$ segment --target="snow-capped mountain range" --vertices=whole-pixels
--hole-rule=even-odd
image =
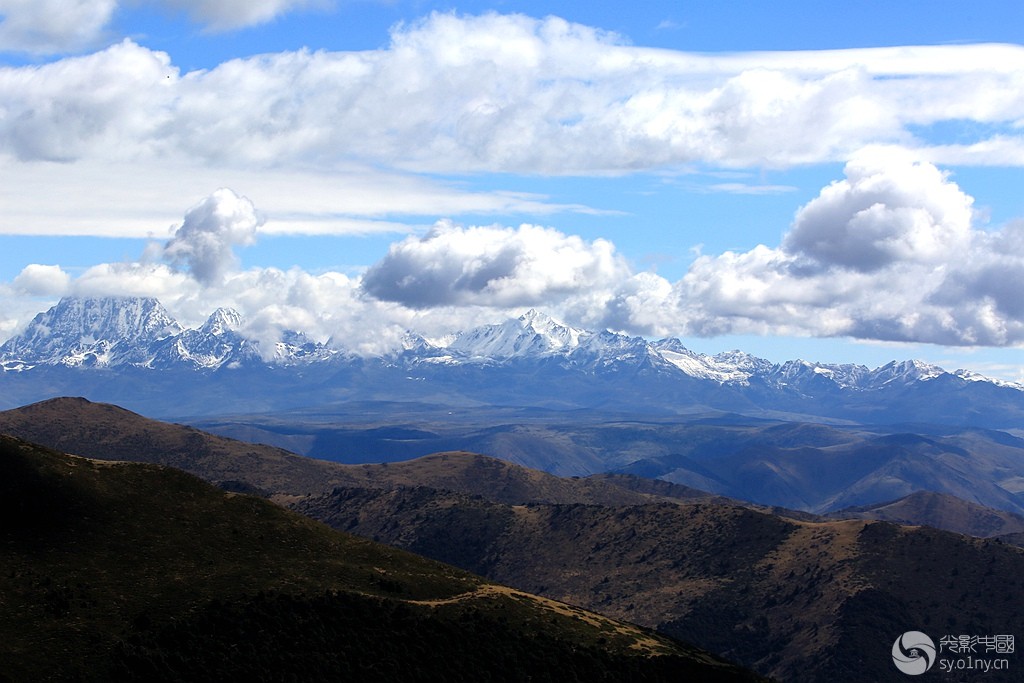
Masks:
[[[135,364],[148,362],[150,348],[161,340],[177,336],[186,332],[156,299],[146,298],[118,299],[111,298],[97,299],[64,298],[56,306],[36,316],[24,332],[10,339],[0,347],[0,357],[14,369],[23,369],[39,363],[73,366]]]
[[[298,331],[287,332],[270,350],[244,335],[245,323],[236,311],[218,308],[200,328],[184,329],[155,298],[66,298],[34,318],[24,331],[0,345],[2,379],[15,385],[14,377],[68,369],[79,372],[60,376],[63,384],[87,384],[85,371],[131,372],[134,381],[166,371],[181,385],[184,370],[210,378],[220,373],[237,382],[243,374],[275,372],[275,378],[303,375],[305,384],[295,379],[291,391],[313,390],[348,399],[421,397],[431,392],[422,388],[410,391],[409,380],[429,380],[433,390],[478,401],[574,406],[622,404],[623,408],[700,406],[741,412],[788,411],[844,417],[877,413],[896,396],[927,401],[977,412],[991,411],[993,390],[999,404],[1012,404],[1011,409],[998,408],[1000,423],[1024,414],[1024,388],[961,370],[952,372],[918,361],[896,361],[875,369],[853,364],[824,364],[800,360],[775,363],[738,351],[710,355],[692,352],[677,339],[650,340],[607,331],[574,329],[534,309],[515,319],[458,332],[441,339],[431,339],[409,332],[401,348],[380,358],[362,358],[337,346],[312,341]],[[920,416],[904,407],[896,412],[903,416]],[[258,381],[250,391],[261,392]]]
[[[37,315],[22,333],[10,339],[0,347],[0,363],[5,371],[22,371],[41,366],[114,368],[124,366],[166,369],[184,366],[199,369],[237,368],[247,364],[308,362],[330,358],[334,353],[321,344],[314,344],[297,332],[286,332],[265,359],[258,342],[245,336],[242,316],[231,308],[217,308],[200,328],[186,329],[176,321],[156,298],[65,298],[52,308]]]

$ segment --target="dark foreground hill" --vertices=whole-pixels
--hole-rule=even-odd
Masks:
[[[902,677],[892,666],[889,649],[897,634],[921,629],[935,636],[1011,634],[1024,617],[1022,553],[1006,546],[923,529],[870,522],[834,522],[748,506],[672,483],[616,474],[568,480],[466,452],[439,454],[403,463],[346,466],[302,459],[285,452],[214,437],[189,428],[152,421],[119,408],[76,399],[59,399],[0,414],[0,427],[56,441],[81,454],[101,456],[107,449],[121,458],[177,464],[220,484],[239,489],[291,492],[277,499],[298,501],[297,492],[314,492],[301,503],[303,511],[337,526],[455,564],[501,582],[675,634],[789,680],[886,680]],[[899,505],[900,513],[926,514],[931,523],[974,521],[973,529],[990,534],[989,516],[946,496],[916,497],[929,505]],[[985,680],[1001,680],[994,671]]]
[[[221,491],[187,474],[161,466],[97,461],[66,455],[5,436],[0,438],[0,680],[172,680],[435,681],[752,680],[752,676],[711,656],[643,630],[562,604],[491,584],[463,571],[336,531],[258,498]]]
[[[213,483],[269,495],[274,493],[301,494],[348,482],[347,478],[334,478],[341,468],[336,464],[304,457],[279,448],[248,443],[214,435],[185,426],[153,420],[111,404],[95,403],[82,398],[56,398],[0,413],[0,432],[72,454],[104,460],[121,460],[165,465],[181,469]]]
[[[755,427],[731,422],[686,425],[646,424],[638,431],[623,424],[581,426],[572,438],[549,426],[522,428],[519,463],[532,460],[524,455],[550,451],[561,458],[566,440],[584,436],[621,451],[660,439],[671,441],[675,456],[641,460],[617,474],[565,477],[511,464],[508,460],[431,456],[403,462],[351,465],[305,458],[276,447],[250,443],[144,417],[113,405],[79,398],[54,398],[0,413],[0,431],[76,455],[162,464],[182,469],[228,489],[256,494],[282,502],[296,496],[327,492],[335,486],[428,485],[508,503],[542,502],[623,505],[670,499],[701,500],[708,502],[757,501],[763,510],[844,511],[854,516],[924,489],[943,494],[924,506],[916,499],[879,513],[880,518],[912,524],[927,524],[984,537],[1024,531],[1011,511],[1022,510],[1024,498],[1014,492],[1024,485],[1024,441],[1004,433],[969,430],[929,436],[911,434],[869,435],[818,425],[772,423]],[[404,436],[387,442],[402,442],[408,430],[383,430]],[[457,440],[448,447],[466,450]],[[718,491],[715,497],[698,489]],[[1005,522],[993,525],[996,516]]]
[[[82,398],[56,398],[0,413],[0,432],[69,453],[102,460],[113,459],[166,465],[181,469],[225,488],[281,498],[330,491],[334,486],[385,487],[421,485],[443,487],[508,503],[542,502],[616,504],[648,502],[666,496],[637,491],[596,478],[564,478],[494,459],[465,453],[438,454],[404,462],[350,465],[308,458],[277,448],[214,435],[191,427],[150,419],[114,405],[92,402]]]
[[[1024,618],[1024,551],[995,541],[981,540],[924,527],[910,527],[875,521],[797,521],[739,506],[708,503],[653,503],[624,506],[565,504],[512,505],[425,487],[391,489],[342,489],[298,503],[299,510],[336,527],[437,558],[513,586],[651,627],[701,646],[785,681],[873,681],[904,680],[891,661],[893,640],[906,631],[926,631],[938,642],[942,636],[1015,634]],[[1021,660],[1011,672],[989,671],[985,680],[1020,680]]]

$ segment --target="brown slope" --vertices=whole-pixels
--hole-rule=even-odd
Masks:
[[[96,403],[80,398],[57,398],[0,413],[0,431],[52,448],[87,457],[155,463],[180,468],[215,484],[268,496],[291,496],[330,490],[334,486],[384,487],[426,485],[490,498],[505,503],[543,502],[621,504],[649,501],[653,496],[597,480],[562,478],[481,455],[459,452],[436,454],[405,462],[367,465],[347,465],[308,458],[278,448],[246,443],[184,426],[153,420],[110,404]]]
[[[679,501],[689,503],[705,503],[740,506],[783,517],[808,521],[822,521],[824,517],[810,513],[774,506],[761,505],[728,497],[660,479],[653,479],[634,475],[613,473],[591,475],[588,480],[611,484],[630,491],[641,493],[661,501]]]
[[[152,420],[114,405],[92,402],[82,398],[56,398],[0,413],[0,433],[4,433],[68,453],[98,459],[153,463],[179,468],[208,481],[261,493],[302,494],[322,490],[336,481],[340,484],[345,478],[336,479],[339,468],[335,464],[308,459],[278,448],[246,443],[213,435],[185,426]]]
[[[812,521],[815,515],[734,500],[670,482],[629,475],[600,474],[584,478],[562,478],[486,456],[463,452],[440,453],[408,461],[383,464],[347,465],[303,457],[278,448],[242,442],[184,426],[153,420],[110,404],[96,403],[80,398],[57,398],[0,413],[0,431],[57,449],[94,458],[148,462],[176,467],[231,490],[257,493],[285,503],[305,494],[326,492],[335,486],[381,488],[421,485],[484,497],[495,502],[514,504],[533,502],[620,505],[672,500],[741,505],[790,518]],[[877,518],[911,524],[922,524],[983,537],[1016,532],[1011,514],[970,508],[960,512],[955,498],[951,497],[912,498],[895,509],[878,511]],[[1003,530],[993,530],[993,514],[1005,520]],[[853,517],[875,518],[857,513]]]
[[[982,538],[1024,533],[1024,517],[1007,511],[997,510],[961,499],[951,495],[926,491],[918,491],[902,498],[883,504],[850,508],[831,513],[827,516],[834,519],[867,519],[887,521],[901,524],[924,525]]]
[[[671,590],[664,595],[656,582],[660,580],[670,587],[676,585],[671,577],[659,579],[659,570],[645,574],[644,566],[666,548],[675,548],[676,554],[683,558],[681,566],[688,569],[686,590],[676,588],[677,594],[697,601],[690,611],[677,614],[666,612],[670,620],[665,622],[666,626],[684,634],[689,629],[696,630],[701,638],[710,638],[716,634],[722,638],[728,638],[729,628],[705,628],[704,623],[715,624],[718,618],[733,619],[733,625],[739,624],[739,633],[749,633],[752,641],[744,657],[759,653],[769,670],[779,670],[797,660],[784,658],[764,648],[765,634],[782,633],[780,643],[796,643],[795,652],[830,652],[829,643],[835,643],[832,632],[841,631],[852,637],[856,635],[852,627],[820,626],[830,613],[836,619],[855,620],[879,608],[879,602],[870,597],[877,594],[858,590],[851,595],[826,591],[830,595],[840,595],[830,602],[820,600],[819,578],[823,576],[831,577],[851,559],[831,549],[823,555],[818,548],[830,538],[843,535],[829,530],[822,538],[815,538],[813,530],[832,528],[827,526],[801,525],[784,527],[791,530],[788,537],[794,540],[780,556],[784,559],[791,555],[820,558],[818,563],[797,562],[780,578],[785,582],[798,582],[796,589],[774,583],[759,584],[764,603],[776,610],[774,617],[745,623],[735,619],[737,608],[750,619],[761,610],[757,603],[744,603],[741,597],[751,593],[753,587],[738,596],[731,592],[738,582],[730,572],[734,572],[741,580],[744,572],[766,564],[747,557],[737,564],[735,557],[721,557],[701,549],[718,547],[715,538],[729,538],[729,534],[716,525],[716,519],[724,514],[721,506],[704,506],[710,516],[701,527],[708,530],[701,543],[693,542],[693,537],[684,535],[680,538],[691,539],[679,547],[680,542],[652,531],[649,535],[658,542],[632,555],[615,554],[622,548],[630,548],[629,541],[636,536],[636,529],[622,528],[623,537],[613,536],[613,542],[590,536],[589,526],[576,530],[566,538],[550,532],[543,524],[538,526],[533,545],[522,546],[534,549],[519,565],[524,573],[533,572],[533,578],[524,575],[524,580],[546,581],[555,585],[554,579],[536,577],[556,576],[558,581],[567,581],[577,577],[587,580],[590,555],[602,550],[613,554],[605,557],[597,553],[597,565],[611,568],[605,575],[609,582],[618,581],[616,591],[605,591],[593,603],[603,609],[625,609],[632,602],[633,608],[625,612],[639,612],[644,604],[653,609],[661,605],[673,605]],[[426,515],[416,502],[403,502],[404,512],[397,514],[389,504],[376,505],[371,501],[391,496],[403,501],[405,496],[412,496],[417,491],[401,490],[384,493],[378,490],[364,492],[363,511],[349,509],[343,525],[352,524],[354,529],[369,531],[385,540],[400,532],[400,537],[392,541],[409,547],[411,543],[429,544],[420,537],[423,523],[432,519],[447,520],[450,524],[437,524],[433,544],[446,546],[450,552],[458,552],[466,556],[462,566],[478,567],[477,571],[489,572],[503,566],[508,555],[501,546],[492,544],[494,528],[504,529],[506,509],[525,510],[564,506],[533,506],[529,508],[501,505],[450,494],[437,494],[444,503],[435,504]],[[407,463],[397,463],[386,466],[341,466],[330,463],[320,463],[317,467],[327,467],[328,476],[324,480],[312,481],[313,485],[328,485],[357,484],[376,487],[407,486],[418,481],[425,481],[456,489],[464,485],[470,493],[504,488],[505,493],[500,496],[508,503],[527,500],[543,500],[545,495],[554,502],[566,499],[576,502],[592,500],[581,494],[579,480],[557,480],[546,475],[524,473],[512,466],[468,454],[453,453],[434,456]],[[43,430],[53,438],[74,434],[98,416],[93,412],[97,404],[66,399],[60,402],[80,419],[64,419],[59,429],[48,427]],[[569,548],[579,539],[592,540],[589,551],[580,558],[571,553],[558,565],[557,554],[551,567],[531,564],[551,555],[545,548]],[[110,443],[124,445],[123,435],[132,431],[121,430],[124,421],[146,420],[129,412],[113,410],[118,419],[107,419],[108,429],[94,436],[114,440]],[[800,599],[811,600],[800,609],[814,615],[811,604],[828,605],[825,614],[805,623],[799,617],[793,621],[791,608],[775,608],[773,601],[778,599],[785,605],[797,604]],[[210,465],[242,472],[243,476],[260,476],[262,465],[259,458],[250,455],[245,467],[221,463],[210,455]],[[472,524],[460,522],[460,513],[474,510],[474,505],[482,505],[491,511],[482,518],[472,518]],[[761,525],[764,519],[775,519],[768,515],[747,519],[756,534],[762,533]],[[585,584],[583,588],[564,589],[569,593],[602,590]],[[522,545],[518,535],[511,534],[508,542],[514,550]],[[177,456],[187,462],[192,449],[179,450]],[[848,537],[843,543],[825,543],[838,548],[850,548]],[[201,433],[181,427],[172,426],[188,433],[193,440]],[[159,429],[169,427],[160,423],[147,424],[146,429]],[[908,594],[915,592],[915,586],[907,583],[902,589]],[[574,506],[582,511],[606,509],[589,506]],[[831,653],[827,659],[833,667],[838,666],[835,655]],[[917,618],[930,618],[918,605]],[[882,562],[863,570],[869,572],[886,565]],[[621,605],[621,600],[630,595],[641,596]],[[902,619],[908,612],[900,606],[896,613]],[[702,613],[697,603],[714,607]],[[667,530],[674,528],[670,521],[661,520]],[[412,512],[413,516],[407,523],[401,515]],[[724,581],[715,580],[715,570],[724,576]],[[775,520],[786,525],[796,524],[786,520]],[[608,528],[606,524],[594,524],[594,528]],[[374,524],[380,524],[384,527],[375,531]],[[802,535],[795,532],[797,528],[805,529]],[[207,462],[200,457],[193,464]],[[737,533],[734,537],[745,538],[744,533]],[[90,446],[88,440],[83,440],[83,447]],[[283,467],[278,471],[286,473],[289,468]],[[668,511],[677,506],[662,506]],[[0,420],[7,418],[8,414],[0,414]],[[824,645],[814,640],[824,638]],[[911,567],[919,573],[921,566]],[[538,494],[538,487],[547,493]],[[888,599],[888,593],[878,594]],[[344,500],[344,492],[337,493]],[[759,518],[762,522],[749,522]],[[767,560],[774,567],[776,562]],[[130,451],[139,457],[138,451]],[[247,445],[240,447],[254,449]],[[426,490],[419,490],[422,496]]]
[[[63,454],[8,437],[0,439],[0,680],[364,680],[678,680],[680,674],[713,680],[753,680],[752,676],[711,656],[630,625],[490,583],[453,568],[333,530],[260,499],[222,492],[187,474],[159,466],[91,460]]]
[[[1024,614],[1024,554],[1017,548],[934,530],[869,521],[810,522],[789,520],[742,507],[707,504],[652,504],[631,506],[545,505],[512,506],[420,487],[393,491],[340,489],[297,506],[302,512],[336,526],[461,566],[510,585],[654,627],[712,649],[783,680],[898,680],[889,655],[893,640],[904,631],[921,630],[940,635],[1013,633]]]
[[[354,485],[376,488],[423,486],[483,497],[491,501],[508,504],[524,504],[534,502],[615,505],[636,504],[667,499],[659,494],[633,490],[599,478],[564,478],[483,455],[460,451],[429,455],[405,462],[346,466],[345,471]]]

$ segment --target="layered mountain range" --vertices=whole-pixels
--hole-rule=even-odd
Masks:
[[[286,331],[270,349],[245,334],[245,322],[236,311],[218,308],[200,328],[184,329],[155,298],[64,298],[0,347],[6,408],[60,394],[80,394],[165,416],[219,414],[229,398],[234,412],[276,410],[358,400],[417,401],[454,406],[491,405],[526,406],[560,410],[582,408],[677,414],[718,411],[775,417],[804,416],[874,423],[913,421],[1005,428],[1024,426],[1024,388],[961,370],[950,372],[918,360],[895,361],[875,369],[853,364],[826,364],[800,360],[775,363],[738,351],[709,355],[690,351],[677,339],[653,340],[607,331],[573,329],[533,309],[518,318],[430,339],[409,331],[401,348],[379,357],[362,357],[345,348],[342,340],[313,341],[300,331]],[[109,386],[110,373],[131,375],[133,385]]]
[[[225,663],[244,673],[271,665],[304,668],[303,680],[338,679],[337,665],[376,656],[391,642],[404,644],[387,662],[433,667],[437,658],[456,656],[474,675],[448,670],[450,680],[485,680],[481,673],[506,666],[503,652],[527,646],[514,671],[550,660],[588,680],[654,680],[665,669],[678,680],[743,680],[741,673],[699,652],[665,643],[652,660],[634,646],[644,633],[571,607],[650,627],[785,681],[901,680],[891,658],[892,641],[911,628],[934,637],[1014,633],[1023,608],[1024,551],[1000,540],[981,540],[918,525],[933,523],[982,535],[1013,533],[1024,520],[942,496],[921,493],[876,509],[850,510],[841,521],[740,503],[668,482],[620,474],[566,479],[469,452],[446,452],[402,463],[347,465],[311,459],[138,416],[120,408],[67,397],[0,413],[0,432],[93,459],[73,458],[0,435],[0,510],[18,522],[0,526],[0,587],[17,615],[0,641],[0,662],[31,662],[33,672],[54,672],[66,659],[23,644],[61,636],[61,646],[96,673],[97,660],[142,673],[173,671],[177,680],[203,680]],[[511,587],[514,591],[310,524],[254,498],[206,489],[171,467],[183,469],[231,491],[257,492],[338,529],[451,564]],[[1019,680],[1014,658],[1010,670],[987,672],[985,681]],[[533,680],[575,680],[567,674],[534,674]],[[607,668],[603,676],[581,667],[587,660]],[[52,678],[71,679],[77,671],[65,668]],[[337,623],[337,614],[358,616],[354,622]],[[894,517],[915,525],[901,526],[880,520]],[[585,629],[568,639],[564,625]],[[611,665],[636,669],[614,674]]]
[[[0,679],[7,681],[53,680],[69,681],[356,680],[360,681],[603,680],[674,680],[753,681],[762,679],[705,652],[632,625],[486,581],[453,568],[328,528],[261,499],[224,492],[176,469],[139,463],[107,462],[68,455],[0,434],[0,596]]]
[[[1006,432],[1024,427],[1024,388],[911,360],[877,368],[794,361],[777,364],[737,351],[712,356],[691,352],[677,339],[657,340],[571,328],[537,312],[433,340],[409,332],[402,347],[379,358],[356,355],[337,339],[323,344],[293,330],[268,347],[252,338],[238,312],[220,308],[200,327],[186,330],[153,298],[64,299],[0,347],[0,409],[69,394],[121,404],[156,417],[173,416],[289,449],[244,443],[82,399],[55,399],[0,413],[0,432],[86,457],[147,462],[184,469],[234,493],[225,497],[167,477],[100,487],[134,496],[130,512],[103,504],[66,517],[106,544],[98,519],[134,520],[147,497],[164,501],[153,518],[177,518],[173,491],[220,506],[256,493],[340,529],[417,552],[524,590],[657,629],[787,681],[891,677],[891,639],[913,627],[933,634],[1010,633],[1019,616],[1020,537],[1024,535],[1024,440]],[[167,661],[209,639],[211,662],[234,642],[206,638],[237,616],[297,614],[317,632],[343,637],[301,610],[320,612],[315,594],[255,597],[222,591],[215,603],[189,595],[181,604],[202,621],[165,625],[166,606],[141,602],[125,612],[131,624],[100,613],[113,629],[102,664],[119,670]],[[94,605],[109,589],[98,578],[74,584],[59,563],[26,573],[19,569],[37,541],[8,543],[11,587],[42,615],[44,628],[90,630]],[[47,510],[71,509],[50,489],[29,490],[8,471],[10,513],[40,519],[44,536],[63,531],[64,518]],[[8,461],[25,471],[57,469],[97,478],[115,469],[45,453],[51,464],[17,464],[33,446],[5,440]],[[234,514],[208,546],[229,548],[236,536],[258,549],[269,532]],[[70,480],[90,506],[100,497],[87,484]],[[107,578],[113,556],[87,556]],[[921,524],[994,539],[980,540],[925,528]],[[108,591],[157,595],[133,585]],[[1001,590],[1012,597],[995,605],[989,597]],[[151,524],[160,538],[180,533]],[[125,641],[126,628],[145,637]]]

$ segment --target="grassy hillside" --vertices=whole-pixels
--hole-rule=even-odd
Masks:
[[[221,491],[189,475],[162,466],[97,461],[66,455],[8,437],[0,439],[0,677],[15,680],[380,680],[678,680],[681,675],[722,680],[751,680],[746,674],[706,654],[629,625],[489,583],[459,570],[337,531],[257,498]]]
[[[1016,514],[979,505],[949,495],[925,491],[918,491],[912,494],[893,501],[877,505],[849,508],[832,513],[827,516],[839,519],[872,519],[912,525],[925,525],[978,537],[1008,537],[1013,534],[1024,534],[1024,517]]]
[[[313,461],[284,452],[216,437],[185,427],[156,422],[118,408],[76,399],[59,399],[0,414],[0,426],[90,455],[175,464],[228,488],[278,494],[305,513],[343,529],[431,556],[525,591],[584,606],[606,615],[654,627],[788,680],[886,679],[894,673],[887,650],[898,633],[915,628],[934,633],[1011,633],[1024,614],[1022,552],[993,541],[983,542],[933,530],[862,521],[828,521],[806,514],[742,504],[676,484],[623,475],[561,478],[467,452],[442,453],[402,463],[350,465]],[[949,496],[916,494],[893,505],[856,511],[906,522],[924,521],[975,533],[1004,533],[1012,514],[994,518],[989,511]],[[203,612],[202,628],[223,630],[220,609],[244,621],[293,608],[256,592]],[[184,651],[201,650],[187,640],[178,620],[155,631]],[[147,657],[153,647],[123,638],[123,657]],[[788,439],[808,438],[804,429],[772,432],[786,448]],[[927,438],[888,444],[894,448],[933,447]],[[299,612],[325,612],[304,592]],[[827,445],[831,430],[819,430],[809,436]],[[998,457],[1010,458],[1015,441]],[[395,599],[377,591],[375,599]]]
[[[291,496],[328,491],[335,486],[388,487],[408,485],[444,486],[467,493],[486,495],[505,502],[588,502],[608,504],[638,503],[650,500],[652,496],[594,480],[562,478],[495,459],[456,453],[429,456],[412,461],[369,465],[347,465],[303,457],[284,450],[214,435],[190,427],[153,420],[113,405],[92,402],[81,398],[58,398],[0,413],[0,431],[65,452],[103,460],[114,459],[161,464],[179,468],[225,488],[267,496]]]
[[[922,630],[940,635],[1014,633],[1024,612],[1024,552],[1017,548],[931,529],[860,520],[817,522],[788,519],[744,507],[697,502],[612,506],[548,504],[511,505],[424,487],[388,490],[344,488],[300,503],[298,510],[338,527],[449,562],[500,582],[661,630],[788,681],[894,680],[901,676],[892,666],[890,651],[894,638],[908,630]],[[986,680],[1014,680],[990,672]]]
[[[278,448],[247,443],[213,435],[185,426],[152,420],[114,405],[91,402],[82,398],[56,398],[9,411],[0,412],[0,432],[11,435],[67,453],[104,460],[121,460],[168,465],[189,472],[206,480],[258,493],[306,494],[346,479],[332,479],[339,466],[335,464],[306,458]]]
[[[305,494],[329,492],[334,486],[380,488],[422,485],[485,497],[493,501],[512,504],[535,502],[622,505],[671,500],[743,505],[763,511],[812,521],[814,515],[776,506],[759,505],[648,477],[667,474],[665,469],[644,470],[655,462],[637,463],[635,469],[645,476],[606,474],[567,478],[519,466],[502,460],[460,451],[435,454],[407,461],[375,464],[347,465],[303,457],[278,448],[242,442],[185,426],[156,421],[112,405],[91,402],[80,398],[58,398],[0,413],[0,431],[67,452],[99,459],[116,459],[163,464],[182,469],[227,489],[261,495],[285,503]],[[832,517],[874,518],[910,524],[924,524],[977,536],[1005,535],[1021,531],[1021,518],[946,495],[914,494],[893,506],[882,504],[845,509]],[[805,442],[847,449],[851,435],[819,425],[776,425],[762,430],[778,448]],[[1020,452],[1018,440],[1007,435],[971,430],[956,435],[959,450],[972,453],[983,451],[999,461],[1013,459]],[[686,443],[688,448],[712,449],[716,436],[724,437],[718,447],[727,451],[749,441],[751,428],[731,426],[697,431]],[[836,469],[833,462],[826,457],[800,479],[820,480],[818,470]],[[690,468],[702,469],[687,458],[676,456],[668,470],[685,460]],[[927,446],[932,442],[916,436],[913,442]],[[764,481],[774,481],[779,473],[774,471]],[[821,454],[811,454],[810,460],[822,460]],[[997,437],[1007,441],[1005,446],[994,441]],[[845,459],[860,459],[847,453]]]

